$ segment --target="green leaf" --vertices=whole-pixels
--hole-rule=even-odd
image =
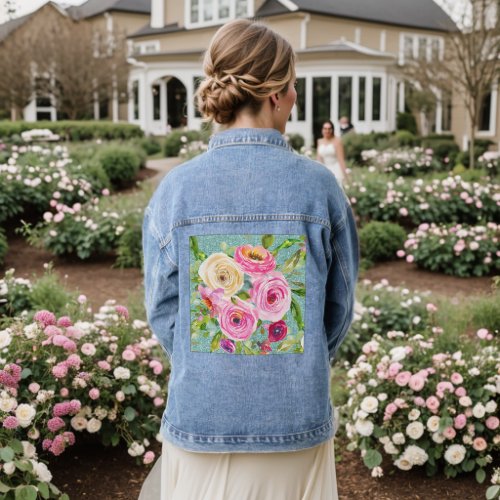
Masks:
[[[137,390],[135,385],[133,384],[128,384],[130,385],[126,385],[122,386],[122,392],[127,395],[133,395],[137,393]]]
[[[250,295],[245,291],[241,291],[236,295],[242,300],[248,300],[250,297]]]
[[[220,331],[216,333],[213,338],[210,347],[210,352],[215,352],[219,350],[220,346],[220,341],[222,336],[222,332]]]
[[[11,488],[0,481],[0,493],[7,493]]]
[[[291,304],[291,309],[292,315],[297,325],[299,330],[300,330],[304,329],[304,325],[301,311],[300,306],[297,301],[294,297],[292,297]]]
[[[113,446],[117,446],[119,444],[120,440],[120,435],[118,434],[113,434],[111,437],[111,445]]]
[[[297,266],[299,263],[301,255],[301,250],[297,250],[289,259],[287,259],[281,269],[282,273],[287,274],[291,273]]]
[[[24,368],[21,373],[21,379],[25,379],[31,375],[32,373],[31,369],[27,368]]]
[[[135,409],[129,406],[124,410],[124,417],[127,421],[132,422],[136,417],[137,413]]]
[[[475,460],[471,459],[470,460],[464,461],[462,464],[462,468],[464,471],[465,472],[469,472],[473,471],[476,465]]]
[[[495,485],[489,487],[486,492],[486,499],[489,500],[493,500],[497,498],[497,497],[500,493],[500,485]]]
[[[63,494],[59,499],[60,500],[70,500],[70,498],[67,494]]]
[[[267,235],[263,235],[262,240],[262,246],[267,249],[268,248],[273,244],[275,239],[273,234],[267,234]]]
[[[363,459],[364,464],[370,469],[374,469],[372,468],[379,466],[382,462],[382,456],[377,450],[371,449],[369,450],[368,450],[363,458]]]
[[[49,488],[47,483],[41,482],[42,483],[38,483],[37,488],[41,495],[44,499],[49,499],[50,497],[50,493]]]
[[[478,483],[482,484],[484,481],[486,477],[486,473],[484,469],[482,468],[477,470],[475,476]]]
[[[33,470],[33,466],[32,463],[27,460],[15,460],[14,462],[17,468],[22,471],[25,472],[30,472]]]
[[[1,458],[3,462],[9,462],[13,460],[14,456],[14,452],[12,448],[7,446],[7,447],[2,448],[0,451],[0,458]]]
[[[18,454],[22,454],[23,452],[23,447],[21,441],[17,440],[12,440],[9,442],[9,446],[13,449],[14,452]]]
[[[36,500],[37,498],[37,491],[35,487],[31,485],[26,485],[28,486],[23,486],[16,488],[15,493],[15,499],[18,500]]]
[[[305,288],[301,288],[299,289],[291,289],[292,293],[296,293],[295,294],[300,296],[305,298],[306,292]]]

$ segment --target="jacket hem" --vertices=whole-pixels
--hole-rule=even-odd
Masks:
[[[162,419],[161,431],[162,437],[174,445],[187,451],[209,453],[267,453],[296,451],[314,447],[332,438],[334,434],[334,426],[332,418],[319,426],[307,431],[297,433],[277,435],[249,435],[227,436],[192,434],[181,430],[170,424],[164,415]]]

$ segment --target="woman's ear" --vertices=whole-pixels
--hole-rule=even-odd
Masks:
[[[272,108],[274,109],[278,107],[279,107],[280,99],[279,94],[277,93],[273,94],[272,93],[270,97]]]

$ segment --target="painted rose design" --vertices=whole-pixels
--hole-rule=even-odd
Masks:
[[[302,353],[304,349],[304,322],[302,312],[305,306],[305,271],[306,245],[304,235],[207,235],[190,238],[191,261],[191,351],[214,352],[230,355],[245,354],[264,355],[286,353]]]
[[[286,313],[290,309],[291,301],[291,292],[287,281],[281,272],[272,272],[253,281],[253,286],[250,290],[250,295],[259,312],[259,317],[264,320],[268,320],[273,322],[281,320]]]

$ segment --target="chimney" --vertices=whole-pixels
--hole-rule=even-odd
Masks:
[[[152,28],[160,28],[164,27],[165,11],[164,9],[166,0],[151,0],[151,19],[150,24]]]

